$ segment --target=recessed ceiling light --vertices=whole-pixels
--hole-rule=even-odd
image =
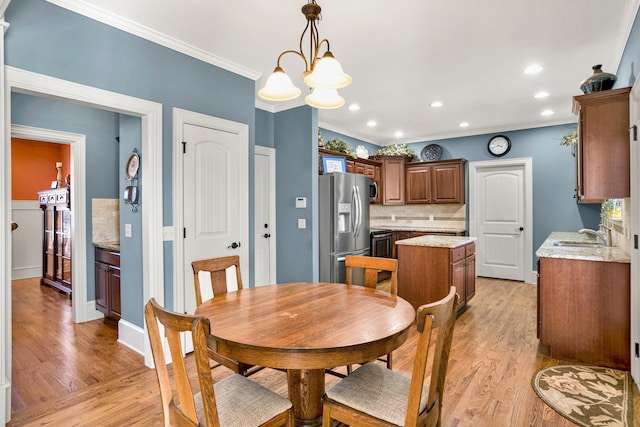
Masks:
[[[368,128],[369,127],[373,127],[377,126],[377,122],[373,120],[369,120],[367,123]]]
[[[434,108],[438,108],[443,106],[443,103],[440,101],[435,101],[430,104],[430,107]]]
[[[542,111],[541,115],[544,116],[549,116],[554,114],[554,111],[549,109]]]
[[[545,91],[539,91],[541,92],[537,92],[534,96],[536,98],[544,98],[549,96],[549,93]]]
[[[469,125],[469,123],[467,122],[461,122],[459,125],[459,127],[468,127]]]
[[[355,104],[352,104],[347,108],[351,111],[356,111],[360,110],[360,106],[359,105],[354,103]]]
[[[401,131],[399,130],[395,132],[394,135],[396,138],[400,138],[404,136],[404,133]]]
[[[543,69],[543,67],[537,64],[532,64],[528,66],[527,67],[524,71],[525,74],[536,74],[542,71]]]

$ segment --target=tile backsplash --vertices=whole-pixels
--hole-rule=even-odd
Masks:
[[[119,203],[118,199],[97,199],[92,199],[92,242],[97,243],[116,242],[120,242],[120,226]]]
[[[450,229],[465,230],[466,226],[466,205],[462,204],[416,204],[414,205],[391,206],[379,205],[370,205],[370,227],[375,228],[394,227],[421,228]]]
[[[631,254],[631,226],[630,222],[631,214],[631,202],[630,198],[624,198],[622,201],[622,212],[621,219],[615,220],[609,218],[605,218],[602,225],[610,229],[611,229],[612,240],[612,244],[618,247],[626,253]]]

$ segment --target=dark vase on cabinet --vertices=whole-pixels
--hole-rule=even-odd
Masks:
[[[72,292],[71,247],[71,225],[70,192],[68,187],[59,189],[46,190],[38,192],[40,207],[43,211],[43,269],[41,281],[41,285],[51,286],[71,296]]]

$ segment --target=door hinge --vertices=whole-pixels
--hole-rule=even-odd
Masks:
[[[187,153],[186,152],[186,146],[187,142],[186,141],[182,141],[183,149],[183,154]]]
[[[635,345],[635,356],[636,358],[640,358],[640,344],[636,342]]]
[[[634,249],[638,249],[638,235],[636,234],[634,234]]]
[[[186,228],[187,227],[183,228],[183,239],[186,239]]]
[[[632,125],[630,129],[632,130],[633,141],[637,141],[637,125]]]

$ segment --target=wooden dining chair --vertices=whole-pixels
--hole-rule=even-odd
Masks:
[[[346,276],[346,284],[360,284],[368,288],[376,289],[378,284],[378,276],[380,272],[390,272],[389,284],[390,286],[389,292],[394,295],[397,295],[397,269],[398,263],[397,259],[389,258],[361,256],[345,256]],[[384,357],[377,359],[386,363],[388,369],[392,369],[393,362],[391,352]],[[355,271],[363,271],[363,278],[362,283],[355,283],[354,279]],[[351,366],[347,366],[347,372],[351,374]]]
[[[356,284],[354,281],[355,270],[360,269],[364,270],[364,277],[361,283],[357,283],[366,287],[376,289],[378,284],[378,276],[380,272],[390,272],[389,282],[390,286],[389,293],[397,295],[397,269],[398,263],[397,259],[377,257],[349,255],[345,257],[346,275],[346,284]]]
[[[448,295],[442,300],[419,307],[417,311],[417,321],[418,339],[411,379],[374,363],[366,363],[328,390],[323,397],[323,427],[330,427],[333,419],[350,426],[430,426],[441,426],[441,411],[445,381],[459,297],[456,293],[455,287],[451,287]],[[433,330],[437,330],[431,367],[429,386],[424,386]]]
[[[199,305],[217,295],[237,290],[242,289],[242,281],[240,271],[240,261],[238,255],[231,256],[193,261],[192,266],[194,274],[196,305]],[[227,269],[235,269],[235,283],[227,283]],[[201,281],[200,272],[209,273],[210,281]]]
[[[209,348],[207,344],[210,331],[209,319],[202,317],[175,313],[167,311],[152,298],[145,306],[145,319],[159,385],[164,426],[246,427],[251,426],[294,426],[294,417],[291,401],[237,373],[214,384],[209,364]],[[199,392],[194,392],[189,381],[188,366],[192,366],[192,362],[187,362],[183,352],[181,337],[182,332],[191,332],[194,350],[195,368],[199,386]],[[166,364],[163,341],[159,325],[163,326],[173,367],[171,374]]]
[[[192,266],[194,274],[194,278],[196,302],[198,306],[212,298],[216,295],[224,294],[230,291],[234,291],[242,289],[242,281],[240,271],[240,261],[238,255],[193,261]],[[211,359],[216,362],[210,367],[215,368],[222,365],[237,373],[248,376],[264,368],[263,366],[258,367],[231,359],[216,353],[211,353]],[[227,277],[228,269],[233,269],[231,276],[235,275],[235,282],[228,284]],[[201,280],[201,272],[208,274],[210,280]]]

